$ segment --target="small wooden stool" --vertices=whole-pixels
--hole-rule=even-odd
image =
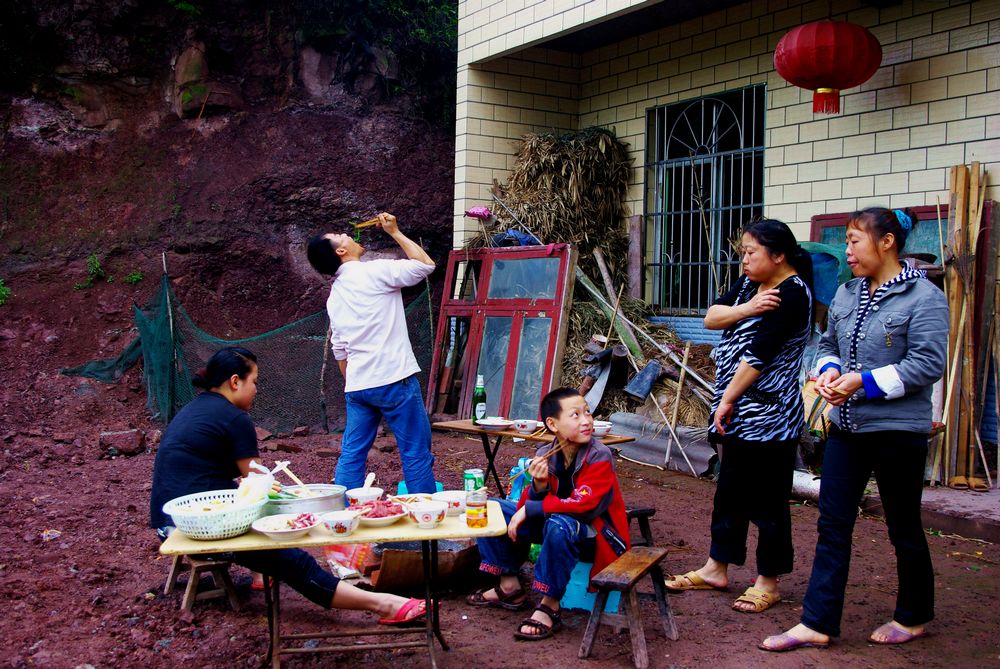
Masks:
[[[231,562],[227,560],[208,560],[200,559],[190,556],[174,555],[164,590],[164,596],[172,593],[181,572],[185,566],[189,566],[188,579],[181,605],[181,609],[188,612],[192,610],[195,601],[224,597],[228,597],[229,604],[235,611],[240,608],[234,585],[229,573]],[[204,571],[210,573],[216,587],[202,592],[197,592],[198,585],[201,575]],[[184,564],[185,557],[190,565]]]
[[[642,541],[632,541],[631,546],[653,546],[654,542],[650,525],[649,518],[656,514],[656,509],[651,507],[627,507],[626,512],[627,521],[630,526],[633,519],[637,520]]]
[[[678,640],[678,632],[667,597],[662,570],[658,564],[668,555],[666,548],[647,546],[634,546],[595,576],[590,582],[597,590],[597,597],[580,646],[578,658],[589,658],[600,624],[606,624],[618,627],[629,626],[634,665],[638,669],[646,669],[648,665],[648,655],[639,606],[640,593],[635,588],[641,578],[648,574],[652,577],[654,592],[651,596],[657,603],[665,635],[672,640]],[[625,602],[625,615],[604,613],[610,591],[620,591]]]

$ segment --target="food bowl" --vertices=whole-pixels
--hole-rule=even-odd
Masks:
[[[449,508],[448,502],[442,501],[428,501],[409,505],[409,514],[411,519],[418,524],[421,529],[431,529],[435,527],[443,521]]]
[[[433,500],[447,503],[447,516],[456,516],[464,513],[467,492],[463,490],[447,490],[436,492],[431,496]]]
[[[606,436],[610,431],[613,424],[609,421],[603,421],[595,420],[593,424],[593,436],[600,438]]]
[[[531,434],[537,430],[540,425],[538,420],[530,419],[518,419],[513,422],[513,429],[519,433],[526,435]]]
[[[391,501],[396,502],[402,505],[407,505],[422,502],[431,501],[432,495],[428,493],[406,493],[408,494],[397,495],[387,497]]]
[[[357,511],[351,510],[339,510],[323,514],[321,518],[327,529],[333,534],[337,536],[348,536],[359,526],[361,514]]]
[[[376,518],[369,518],[365,516],[360,517],[360,524],[367,527],[383,527],[393,524],[407,515],[407,511],[403,511],[393,515]]]
[[[252,528],[256,531],[264,534],[273,540],[289,540],[301,538],[311,530],[319,525],[321,521],[316,515],[309,513],[303,514],[281,514],[261,517],[252,523]]]
[[[281,492],[295,496],[289,499],[268,499],[262,515],[273,515],[293,513],[313,513],[319,515],[327,512],[345,509],[345,486],[332,484],[308,484],[301,486],[283,486]]]
[[[383,488],[373,487],[367,488],[356,488],[345,491],[349,506],[357,506],[365,502],[377,500],[381,498],[384,492]]]
[[[407,511],[398,503],[387,500],[372,500],[360,503],[357,507],[352,506],[350,510],[361,512],[360,522],[363,526],[374,527],[381,527],[390,525],[407,515]]]
[[[514,421],[505,418],[493,416],[480,419],[477,424],[481,428],[488,431],[498,431],[510,428]]]

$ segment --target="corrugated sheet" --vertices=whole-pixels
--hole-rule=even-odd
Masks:
[[[658,316],[649,318],[650,322],[667,324],[674,330],[681,339],[695,343],[717,345],[721,338],[722,330],[707,330],[703,325],[703,317]]]

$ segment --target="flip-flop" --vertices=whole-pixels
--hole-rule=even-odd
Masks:
[[[714,590],[727,591],[728,587],[720,587],[709,584],[694,571],[690,571],[680,576],[672,576],[667,578],[664,583],[666,589],[670,592],[681,592],[691,590]],[[683,583],[684,579],[688,583]]]
[[[738,612],[749,613],[760,613],[772,607],[781,601],[780,595],[776,593],[770,593],[752,586],[745,590],[743,594],[734,601],[732,608]],[[754,608],[748,609],[740,608],[735,605],[738,603],[744,603],[749,604]]]
[[[984,479],[977,477],[971,476],[967,478],[968,488],[973,491],[978,492],[990,492],[990,487]]]
[[[762,643],[758,644],[758,648],[771,652],[785,652],[803,648],[809,648],[826,649],[830,645],[829,641],[823,642],[808,641],[799,639],[787,633],[783,633],[778,635],[767,637]],[[775,640],[776,644],[769,646],[765,645],[768,641]]]
[[[406,626],[422,620],[426,616],[425,599],[410,598],[407,602],[406,601],[392,617],[378,619],[378,624],[389,626]],[[419,609],[418,613],[408,617],[408,614],[415,609]]]
[[[922,637],[928,636],[927,629],[917,633],[912,633],[902,628],[890,621],[876,629],[868,639],[870,643],[882,645],[896,645],[906,643]],[[885,634],[886,640],[875,640],[874,635],[880,633]]]

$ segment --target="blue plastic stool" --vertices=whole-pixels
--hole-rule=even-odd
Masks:
[[[405,481],[400,481],[397,485],[397,490],[396,495],[404,495],[408,494],[408,490]],[[443,483],[439,481],[436,481],[436,491],[443,491],[444,489]]]
[[[593,564],[584,562],[578,562],[573,570],[565,593],[560,602],[561,609],[577,609],[589,611],[593,609],[597,593],[588,591],[590,579],[590,574]],[[616,591],[610,592],[604,612],[611,613],[618,613],[621,593]]]

